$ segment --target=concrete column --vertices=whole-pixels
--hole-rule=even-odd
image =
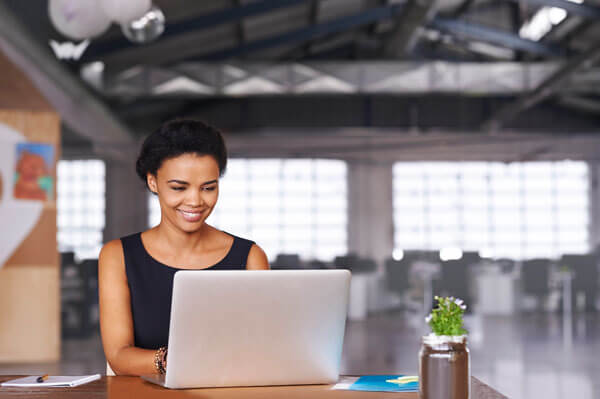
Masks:
[[[589,240],[590,250],[594,250],[600,243],[600,184],[599,186],[600,178],[600,162],[588,162],[589,172]]]
[[[125,161],[106,160],[106,223],[103,235],[104,242],[119,238],[123,236],[147,229],[148,225],[148,210],[147,191],[144,185],[135,172],[135,160],[124,162]]]
[[[359,302],[363,311],[358,318],[365,317],[364,310],[375,312],[387,309],[394,299],[388,293],[386,287],[384,260],[392,256],[393,246],[393,212],[392,179],[392,163],[383,163],[359,161],[348,161],[348,245],[349,251],[363,257],[374,259],[378,266],[377,272],[371,275],[354,275],[351,289],[351,301]]]
[[[387,258],[391,257],[393,249],[393,209],[392,162],[381,163],[360,161],[348,161],[348,244],[349,252],[355,253],[360,256],[375,259],[381,271],[383,267],[383,261]]]

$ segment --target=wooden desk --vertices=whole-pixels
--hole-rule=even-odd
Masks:
[[[100,380],[73,388],[0,388],[0,398],[36,399],[40,398],[91,399],[103,398],[116,399],[188,398],[205,399],[266,399],[270,398],[293,399],[324,398],[331,399],[354,398],[377,399],[418,399],[418,393],[361,392],[355,391],[331,390],[331,385],[315,385],[293,386],[229,388],[216,388],[173,390],[167,389],[144,381],[136,377],[102,377]],[[472,376],[471,399],[497,399],[507,398]],[[2,382],[23,376],[0,376],[0,382]]]

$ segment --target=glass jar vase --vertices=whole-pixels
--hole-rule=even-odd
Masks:
[[[470,356],[466,336],[439,336],[432,334],[423,336],[419,359],[419,399],[470,399]]]

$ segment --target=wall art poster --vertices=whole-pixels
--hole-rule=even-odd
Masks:
[[[18,160],[17,147],[28,142],[22,133],[7,125],[0,123],[0,269],[6,261],[23,241],[27,238],[39,219],[45,204],[42,200],[19,199],[14,197],[15,176]]]
[[[47,201],[52,199],[54,182],[53,180],[54,148],[52,145],[39,143],[26,142],[16,144],[16,161],[14,173],[15,178],[14,182],[13,193],[15,199]]]

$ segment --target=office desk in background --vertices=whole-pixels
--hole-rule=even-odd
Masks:
[[[10,388],[0,387],[0,398],[52,399],[56,398],[81,399],[98,399],[102,398],[115,399],[125,399],[142,398],[146,399],[161,398],[238,399],[322,399],[364,398],[369,399],[418,399],[418,393],[361,392],[355,391],[331,390],[331,385],[278,386],[274,387],[209,388],[185,390],[170,390],[144,381],[137,377],[102,377],[100,380],[74,388],[52,388],[38,389]],[[473,377],[471,389],[471,399],[498,399],[506,397]],[[23,376],[0,376],[0,382],[2,382]]]

